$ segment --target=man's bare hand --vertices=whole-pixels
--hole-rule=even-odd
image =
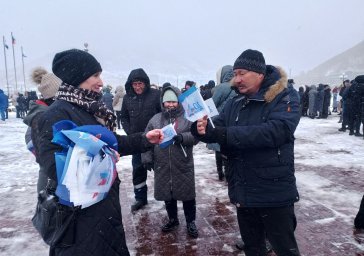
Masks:
[[[203,118],[197,120],[197,131],[199,135],[204,135],[206,134],[207,120],[208,118],[206,114]]]
[[[155,129],[150,131],[146,134],[146,137],[147,139],[150,143],[155,144],[160,144],[162,141],[164,137],[163,133],[161,129]]]

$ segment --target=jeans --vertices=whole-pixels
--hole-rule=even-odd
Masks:
[[[5,110],[6,112],[5,108],[0,108],[0,117],[2,121],[5,121],[6,115],[6,114]]]

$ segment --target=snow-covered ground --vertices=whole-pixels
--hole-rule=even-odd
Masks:
[[[344,251],[348,243],[351,249],[364,251],[364,246],[356,243],[349,231],[354,217],[358,210],[361,198],[364,193],[364,141],[362,137],[350,136],[346,133],[339,132],[338,116],[334,114],[327,119],[316,119],[302,118],[295,134],[296,174],[301,199],[296,208],[298,223],[297,231],[298,240],[303,255],[329,255],[318,251],[314,252],[309,248],[312,244],[323,243],[322,241],[315,241],[314,232],[322,232],[322,238],[329,236],[332,231],[327,225],[335,226],[339,223],[347,229],[336,233],[337,240],[330,244],[338,250]],[[10,119],[0,125],[0,171],[1,175],[0,184],[0,255],[32,256],[47,255],[47,247],[39,237],[32,227],[30,220],[33,214],[36,202],[36,186],[38,169],[33,156],[27,151],[24,141],[24,135],[26,128],[21,119],[16,119],[14,113],[10,113]],[[204,179],[202,174],[215,173],[210,169],[214,168],[214,154],[208,153],[204,145],[197,145],[195,152],[196,176],[196,184],[204,193],[227,200],[226,186],[221,185],[211,186],[208,180]],[[123,184],[131,180],[123,180],[123,171],[130,168],[130,156],[124,158],[117,164]],[[148,210],[165,214],[162,203],[150,202]],[[134,248],[140,246],[128,241],[131,254],[136,254]],[[210,202],[202,202],[197,208],[205,207]],[[137,223],[141,217],[137,215],[132,219]],[[128,197],[132,198],[132,191],[127,191]],[[332,251],[330,248],[321,248],[326,251]],[[300,226],[300,222],[306,224]],[[231,211],[235,210],[231,206]]]

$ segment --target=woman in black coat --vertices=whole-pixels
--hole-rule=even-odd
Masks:
[[[42,115],[38,123],[40,137],[39,142],[39,163],[46,176],[50,179],[57,181],[55,159],[54,154],[62,150],[61,147],[52,143],[53,135],[52,126],[60,120],[70,120],[78,126],[87,125],[97,125],[101,124],[114,132],[116,125],[116,116],[100,100],[102,96],[101,91],[103,83],[100,77],[102,69],[98,61],[90,54],[84,51],[73,49],[55,54],[52,69],[54,74],[62,80],[55,102]],[[122,222],[119,194],[119,187],[120,181],[117,176],[105,199],[89,207],[78,210],[76,215],[75,224],[68,227],[65,237],[67,246],[62,241],[63,247],[57,244],[50,248],[50,255],[70,255],[74,256],[99,255],[117,256],[122,255],[129,255]],[[144,136],[142,133],[125,136],[115,135],[118,142],[118,151],[120,155],[127,155],[146,151],[152,145],[149,143],[159,143],[163,137],[161,130],[154,130]]]

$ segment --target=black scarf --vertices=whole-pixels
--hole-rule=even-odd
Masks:
[[[110,131],[115,131],[116,125],[116,117],[112,111],[107,108],[105,104],[101,101],[102,93],[100,93],[72,86],[65,83],[63,83],[59,88],[56,99],[60,99],[77,105],[89,113],[95,116],[98,121],[102,124],[106,126]]]

